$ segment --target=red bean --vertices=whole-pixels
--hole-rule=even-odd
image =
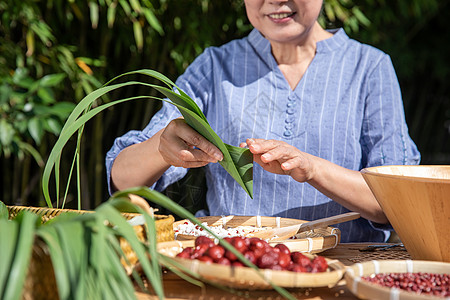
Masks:
[[[415,273],[383,273],[370,276],[361,277],[366,281],[388,287],[396,287],[403,290],[414,292],[420,294],[427,294],[444,297],[450,296],[450,274],[439,274],[423,272],[419,272]]]

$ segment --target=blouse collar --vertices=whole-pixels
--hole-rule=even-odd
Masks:
[[[333,34],[333,36],[327,39],[318,42],[316,52],[319,53],[324,53],[331,52],[340,48],[344,46],[349,39],[345,32],[342,28],[337,29],[327,30]],[[270,53],[271,49],[270,42],[265,38],[262,35],[257,29],[253,29],[249,35],[249,41],[252,46],[258,51],[256,52],[265,53]]]

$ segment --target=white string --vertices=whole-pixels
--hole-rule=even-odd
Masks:
[[[279,228],[281,227],[280,222],[281,218],[280,217],[276,217],[276,227]]]
[[[379,263],[377,260],[373,260],[373,263],[375,271],[374,270],[375,274],[378,274],[380,272],[380,268]]]
[[[333,247],[331,248],[335,248],[337,246],[339,238],[337,234],[337,233],[334,232],[338,230],[335,228],[333,228],[331,232],[331,236],[332,234],[335,238],[335,243]]]
[[[353,283],[352,289],[354,294],[357,295],[358,295],[357,290],[358,290],[358,286],[360,279],[360,277],[355,277]]]
[[[408,273],[412,273],[413,271],[413,261],[411,260],[406,260],[405,263],[406,263],[407,271]]]
[[[390,300],[398,300],[399,298],[399,294],[400,290],[399,289],[395,287],[390,289]]]
[[[221,220],[223,228],[227,227],[226,226],[227,220],[225,215],[221,215]]]
[[[308,252],[309,254],[312,250],[313,246],[313,240],[310,238],[306,238],[308,241]]]
[[[259,215],[257,215],[256,218],[257,223],[257,227],[260,228],[261,226],[261,216]]]
[[[357,263],[356,266],[357,266],[359,271],[359,275],[360,277],[363,276],[363,267],[361,263]]]

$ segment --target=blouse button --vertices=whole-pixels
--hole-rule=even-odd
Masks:
[[[291,115],[289,116],[285,119],[285,123],[293,123],[295,119],[295,117]]]
[[[292,135],[292,131],[291,130],[288,130],[284,131],[283,135],[286,137],[290,137]]]
[[[293,127],[293,124],[291,123],[287,123],[289,124],[286,124],[284,128],[285,128],[285,129],[290,131]]]
[[[286,111],[288,115],[291,115],[295,113],[293,112],[295,112],[293,108],[288,108]]]

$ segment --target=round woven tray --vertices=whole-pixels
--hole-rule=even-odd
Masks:
[[[52,264],[47,247],[41,240],[36,239],[33,248],[32,256],[28,270],[28,272],[24,286],[23,299],[37,300],[42,299],[50,300],[59,298]],[[42,224],[61,214],[69,212],[80,214],[93,213],[93,211],[81,210],[63,209],[40,207],[16,206],[7,206],[9,213],[9,219],[13,218],[22,211],[29,211],[41,217]],[[174,217],[171,215],[154,215],[157,234],[157,242],[174,241],[173,227]],[[131,266],[136,265],[137,261],[136,255],[127,241],[121,238],[118,238],[121,248],[130,264],[125,263],[123,258],[122,263],[125,269],[129,272]],[[138,238],[142,241],[146,241],[146,234],[145,225],[133,226]],[[140,215],[135,213],[121,213],[128,220]]]
[[[388,273],[410,273],[425,272],[439,274],[449,274],[450,270],[450,263],[430,261],[408,260],[374,260],[361,263],[357,263],[347,268],[347,270],[344,276],[348,289],[356,296],[361,299],[386,299],[409,300],[442,299],[445,298],[423,294],[419,294],[399,289],[386,287],[363,280],[361,277],[365,276],[369,276],[373,274]]]
[[[296,251],[312,253],[318,253],[328,249],[334,248],[340,241],[341,232],[338,228],[332,227],[327,227],[325,228],[320,228],[308,231],[302,232],[297,235],[292,239],[275,242],[268,242],[272,245],[282,243],[286,245],[292,251]],[[208,217],[202,217],[198,218],[202,223],[206,222],[208,226],[218,226],[222,225],[225,228],[232,227],[234,228],[240,226],[260,228],[264,227],[271,228],[278,228],[308,222],[303,220],[275,217],[249,216],[212,216]],[[182,241],[194,239],[196,236],[178,235],[175,239]],[[187,220],[181,220],[172,224],[174,229],[185,222]]]
[[[246,267],[239,267],[227,266],[216,264],[208,264],[198,260],[182,259],[175,256],[185,248],[194,246],[195,240],[187,241],[175,241],[158,243],[158,251],[165,256],[171,257],[188,269],[198,274],[206,280],[214,282],[224,286],[240,289],[246,289],[250,290],[261,289],[271,289],[272,287],[265,279],[260,276],[256,270]],[[345,266],[337,260],[333,260],[327,259],[329,270],[322,273],[301,273],[286,271],[276,271],[268,269],[260,270],[264,277],[271,281],[278,286],[289,288],[305,288],[333,286],[342,278],[345,270]],[[312,257],[312,255],[306,254],[307,256]]]

